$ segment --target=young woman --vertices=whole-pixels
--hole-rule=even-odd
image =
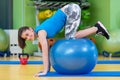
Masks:
[[[81,8],[76,4],[72,3],[70,4],[69,4],[65,6],[60,9],[58,9],[54,15],[50,18],[43,22],[41,25],[37,26],[35,30],[30,27],[25,26],[20,28],[18,32],[18,39],[19,45],[22,49],[26,46],[25,43],[26,40],[31,40],[32,42],[35,38],[39,38],[38,39],[42,47],[43,59],[43,64],[44,68],[43,71],[36,74],[35,75],[35,76],[46,75],[49,70],[49,60],[48,55],[49,49],[47,39],[49,38],[53,38],[65,25],[65,37],[66,39],[77,38],[82,38],[90,35],[95,33],[96,34],[100,34],[106,38],[109,39],[110,37],[108,32],[102,23],[99,21],[93,26],[84,30],[79,30],[81,31],[76,32],[78,27],[80,23],[81,15]]]

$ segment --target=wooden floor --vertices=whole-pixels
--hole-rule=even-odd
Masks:
[[[17,65],[19,64],[12,65],[4,64],[5,65],[1,64],[0,65],[0,80],[120,80],[120,77],[34,77],[34,74],[40,71],[41,69],[42,71],[43,66],[41,65],[30,65],[32,64],[28,65],[19,65],[21,64]],[[120,71],[120,64],[97,64],[93,71]],[[12,57],[5,58],[4,56],[4,58],[0,58],[0,60],[19,60],[16,56],[12,56]],[[119,60],[120,58],[109,58],[99,57],[99,60]],[[39,57],[30,57],[29,61],[30,60],[41,60],[41,58]],[[51,68],[52,70],[50,71],[55,71]]]

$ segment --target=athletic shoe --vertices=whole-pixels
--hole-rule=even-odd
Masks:
[[[98,28],[97,32],[96,33],[96,34],[100,34],[106,38],[107,40],[108,38],[109,40],[110,36],[107,30],[104,26],[99,20],[94,26]]]

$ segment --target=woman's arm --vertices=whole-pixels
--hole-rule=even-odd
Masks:
[[[49,60],[48,55],[48,49],[49,51],[48,47],[48,43],[46,38],[47,34],[45,30],[40,30],[38,33],[38,39],[41,45],[42,49],[43,56],[42,54],[43,62],[44,69],[43,72],[37,74],[34,76],[45,75],[46,75],[48,70],[49,63],[48,60]]]

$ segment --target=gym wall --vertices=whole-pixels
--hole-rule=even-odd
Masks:
[[[13,14],[13,8],[12,3],[13,5],[13,0],[0,0],[0,28],[5,29],[12,29],[13,27],[13,17],[12,19],[13,16],[12,12]]]

